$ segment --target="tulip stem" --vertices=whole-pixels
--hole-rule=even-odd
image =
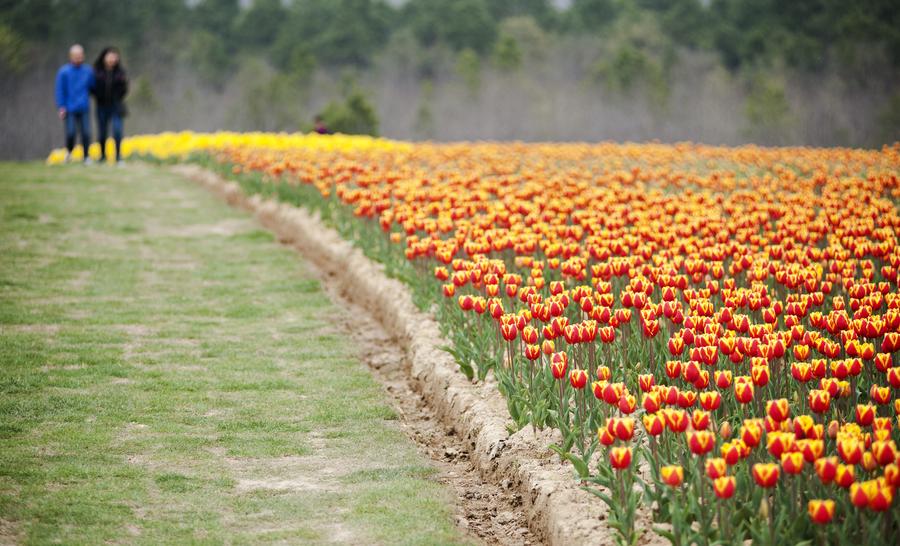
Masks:
[[[727,535],[726,526],[727,528],[727,522],[723,518],[723,513],[722,502],[717,502],[717,521],[719,532],[720,539],[724,539]]]

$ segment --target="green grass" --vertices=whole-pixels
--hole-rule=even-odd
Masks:
[[[0,542],[94,544],[108,541],[145,544],[302,542],[442,544],[461,541],[451,521],[448,493],[432,480],[432,470],[398,428],[396,415],[346,340],[327,323],[335,309],[295,253],[280,246],[245,215],[227,208],[201,189],[163,169],[140,164],[125,168],[0,164],[0,511]]]

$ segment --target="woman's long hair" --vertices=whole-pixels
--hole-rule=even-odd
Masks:
[[[107,53],[112,52],[118,53],[119,59],[114,68],[122,68],[121,63],[121,54],[117,47],[109,46],[102,49],[94,64],[95,70],[100,71],[105,71],[105,66],[104,59]]]

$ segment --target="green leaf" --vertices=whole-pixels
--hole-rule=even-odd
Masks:
[[[652,531],[661,536],[667,539],[674,544],[676,541],[676,536],[672,531],[656,527],[651,527]]]

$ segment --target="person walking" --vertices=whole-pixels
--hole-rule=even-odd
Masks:
[[[109,125],[112,124],[112,134],[115,144],[116,162],[121,164],[121,144],[123,136],[123,119],[127,113],[124,98],[128,91],[128,81],[126,73],[121,64],[121,57],[119,51],[113,47],[106,47],[100,54],[94,64],[94,85],[92,89],[96,102],[96,110],[97,122],[101,152],[101,162],[106,162],[106,147]]]
[[[60,68],[56,76],[55,97],[59,118],[64,121],[67,154],[66,161],[70,159],[76,140],[76,132],[80,133],[84,156],[84,164],[90,164],[89,149],[91,136],[90,127],[90,104],[89,93],[94,84],[94,72],[90,67],[84,66],[84,49],[80,44],[74,44],[69,51],[69,62]]]

